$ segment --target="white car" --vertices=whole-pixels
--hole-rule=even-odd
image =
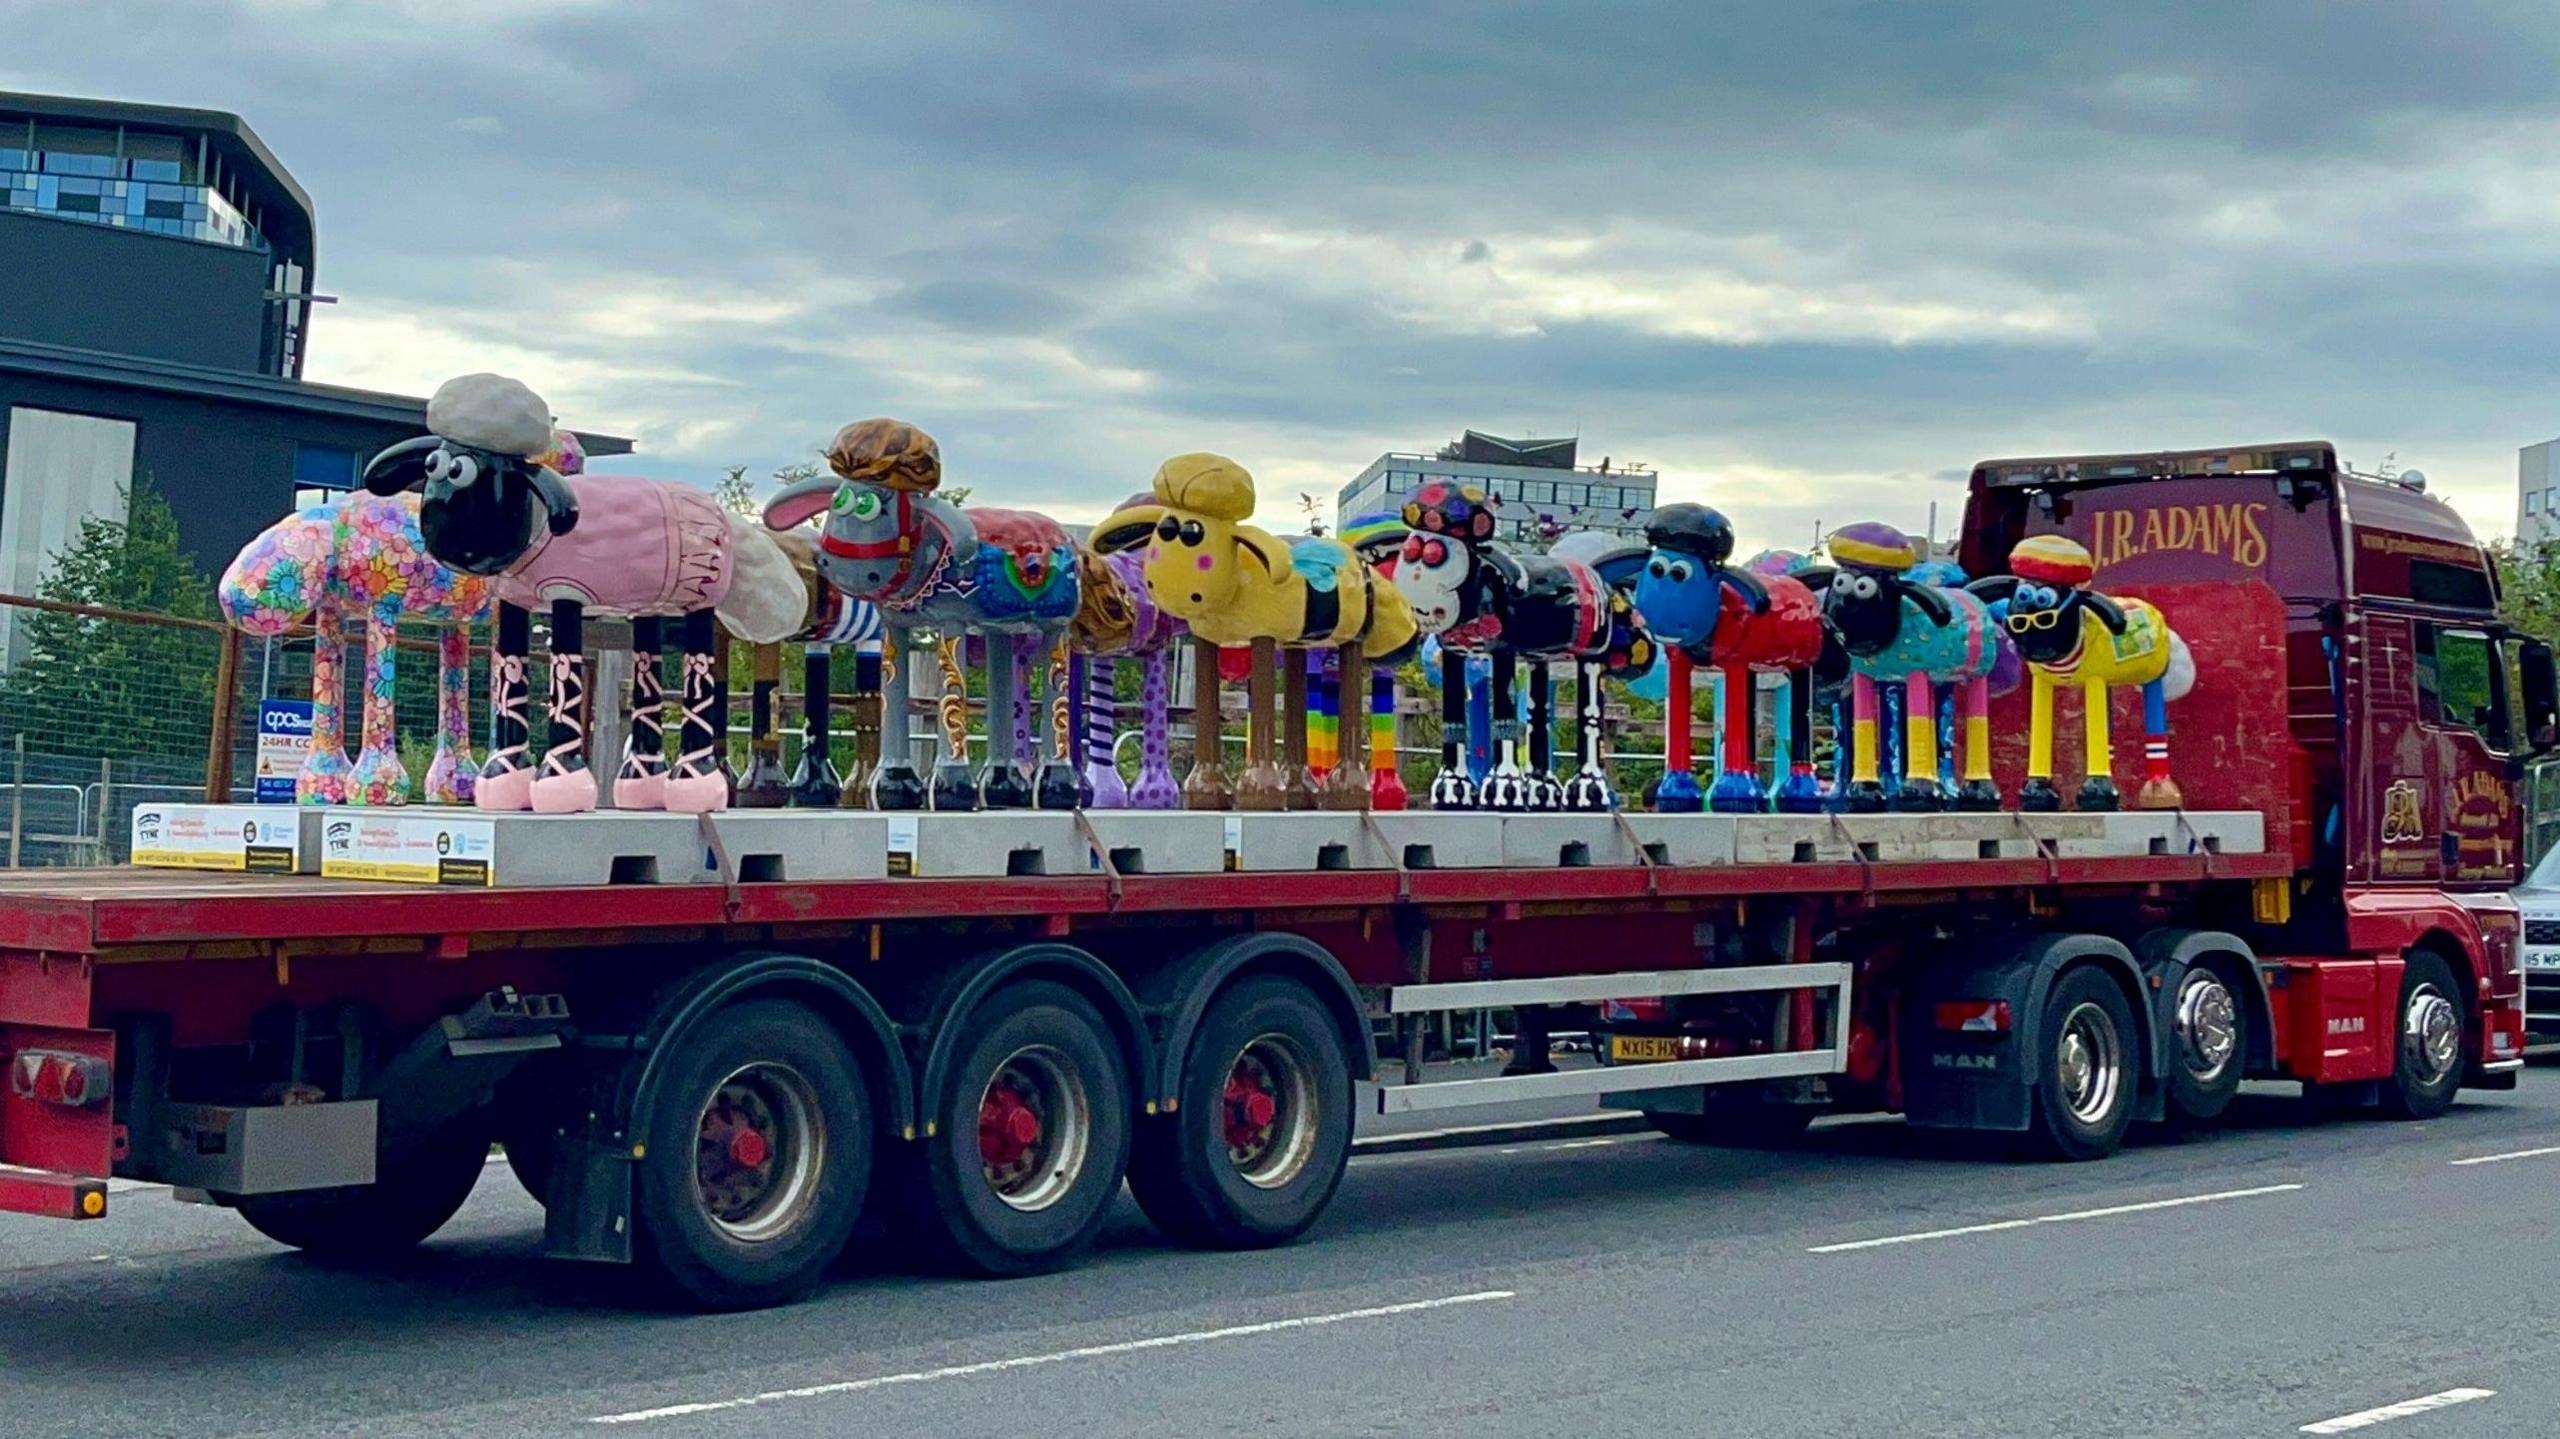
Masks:
[[[2510,892],[2521,908],[2524,928],[2528,1030],[2537,1037],[2560,1037],[2560,845],[2543,855],[2519,887]]]

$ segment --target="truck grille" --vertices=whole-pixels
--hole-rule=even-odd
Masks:
[[[2525,943],[2533,945],[2560,945],[2560,918],[2546,919],[2526,919],[2524,927]]]

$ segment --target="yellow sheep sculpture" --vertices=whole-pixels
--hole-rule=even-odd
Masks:
[[[1273,682],[1278,649],[1339,648],[1344,664],[1344,693],[1366,687],[1355,672],[1366,661],[1394,663],[1419,640],[1414,616],[1400,593],[1349,546],[1333,538],[1305,535],[1282,538],[1244,522],[1255,510],[1254,480],[1241,464],[1221,455],[1192,452],[1164,461],[1152,483],[1153,503],[1130,504],[1106,518],[1091,534],[1091,548],[1104,553],[1145,547],[1144,579],[1157,606],[1185,621],[1196,640],[1253,648],[1247,766],[1234,791],[1239,809],[1308,808],[1320,799],[1306,767],[1304,664],[1289,664],[1279,705],[1289,714],[1287,770],[1271,757]],[[1320,798],[1327,807],[1356,807],[1366,802],[1368,787],[1356,764],[1337,765]],[[1202,711],[1215,713],[1204,694]]]

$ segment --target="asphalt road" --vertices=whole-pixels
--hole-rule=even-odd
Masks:
[[[457,1223],[397,1273],[336,1272],[266,1244],[227,1213],[174,1204],[160,1191],[119,1193],[111,1221],[86,1227],[0,1218],[0,1436],[458,1435],[833,1436],[849,1434],[1334,1435],[2273,1435],[2411,1400],[2442,1406],[2354,1430],[2391,1439],[2560,1432],[2560,1246],[2552,1240],[2560,1154],[2560,1071],[2536,1069],[2516,1094],[2478,1097],[2424,1126],[2316,1117],[2277,1090],[2244,1097],[2237,1125],[2209,1139],[2141,1144],[2106,1164],[2061,1167],[2000,1160],[1889,1121],[1823,1124],[1793,1153],[1727,1152],[1621,1135],[1357,1159],[1328,1218],[1298,1247],[1253,1255],[1170,1250],[1127,1208],[1088,1263],[1066,1274],[999,1285],[916,1277],[872,1250],[815,1301],[788,1311],[701,1318],[637,1306],[612,1274],[540,1264],[537,1211],[496,1167]]]

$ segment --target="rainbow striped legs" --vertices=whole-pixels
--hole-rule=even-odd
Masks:
[[[1401,811],[1408,807],[1409,795],[1401,777],[1396,749],[1395,676],[1391,668],[1381,666],[1371,673],[1368,718],[1371,807],[1378,810]]]

